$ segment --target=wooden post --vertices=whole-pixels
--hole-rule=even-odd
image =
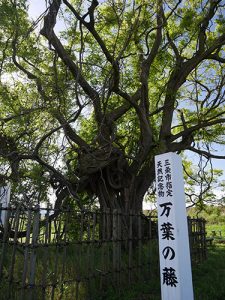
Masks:
[[[156,186],[157,194],[158,218],[159,251],[160,255],[161,294],[162,300],[193,300],[193,293],[191,267],[188,233],[185,200],[182,162],[180,156],[174,153],[166,153],[155,157]]]
[[[193,243],[192,228],[192,221],[190,217],[187,217],[188,231],[189,240],[190,250],[190,255],[192,260],[193,254],[193,250],[192,252],[193,248],[193,245],[192,247]]]
[[[117,279],[118,257],[117,248],[118,240],[117,242],[118,236],[118,227],[117,229],[118,221],[118,213],[117,209],[114,209],[113,212],[113,264],[114,280],[116,284]]]
[[[60,292],[60,299],[64,298],[63,297],[64,287],[64,283],[65,271],[66,265],[67,247],[67,238],[68,228],[67,230],[69,219],[69,209],[68,207],[64,213],[65,214],[64,219],[64,225],[63,232],[64,230],[63,245],[62,262],[62,266],[60,282],[61,283]]]
[[[129,272],[128,276],[129,284],[131,284],[132,278],[132,271],[133,273],[132,266],[133,268],[132,262],[132,258],[133,252],[132,254],[133,247],[132,242],[133,234],[132,236],[133,232],[133,227],[132,225],[133,221],[133,217],[132,210],[130,210],[129,215],[129,246],[128,263],[128,268]]]
[[[60,234],[61,224],[61,220],[59,219],[57,225],[57,221],[54,221],[54,238],[53,240],[56,245],[56,250],[54,262],[54,275],[52,284],[51,299],[52,300],[56,299],[55,298],[55,290],[57,282],[58,275],[59,259],[59,250]]]
[[[204,249],[205,255],[205,260],[207,257],[207,252],[206,237],[206,220],[203,220],[204,224],[204,247],[205,251]]]
[[[9,230],[9,221],[11,212],[9,207],[6,211],[5,217],[4,230],[2,244],[2,249],[0,265],[0,280],[2,276],[3,266],[5,259],[5,255],[7,248],[7,246],[9,235],[8,236]]]
[[[76,248],[78,255],[78,262],[76,278],[76,292],[75,299],[78,300],[79,300],[79,294],[80,296],[79,290],[80,282],[82,274],[81,272],[82,266],[81,267],[82,261],[82,257],[84,256],[83,252],[83,245],[84,227],[84,218],[85,216],[83,211],[81,211],[80,214],[80,223],[79,240],[79,244],[77,245],[78,249]]]
[[[29,299],[34,299],[35,297],[34,290],[35,292],[35,279],[36,267],[36,263],[37,249],[36,249],[38,241],[39,233],[39,225],[40,211],[40,207],[38,206],[35,207],[33,223],[32,242],[31,252],[30,265],[30,272],[29,285],[30,287],[29,296],[30,294]]]
[[[11,282],[13,281],[13,277],[15,261],[16,252],[17,246],[18,232],[19,228],[20,214],[20,206],[19,206],[16,211],[14,222],[14,231],[13,248],[11,260],[11,264],[9,274],[9,282]]]
[[[99,215],[99,226],[102,228],[99,228],[100,232],[99,233],[99,239],[102,239],[101,248],[101,253],[100,268],[99,272],[101,272],[100,275],[100,284],[99,286],[100,290],[103,290],[104,281],[105,279],[103,275],[102,277],[102,273],[105,273],[106,268],[107,270],[107,265],[106,248],[106,244],[107,226],[107,214],[106,210],[102,210],[104,211]]]
[[[154,252],[150,250],[155,248],[153,246],[152,231],[152,219],[150,215],[149,220],[149,229],[148,227],[149,232],[148,236],[148,240],[147,242],[149,246],[148,251],[149,255],[148,256],[149,265],[148,269],[149,273],[149,276],[151,276],[151,267],[152,255],[154,258],[153,253]]]
[[[121,247],[122,241],[121,243],[122,238],[122,234],[121,225],[123,216],[121,212],[121,209],[118,209],[117,216],[117,279],[118,293],[120,297],[121,278],[121,268],[122,262],[121,251]]]
[[[49,246],[48,248],[50,242],[49,229],[49,205],[47,205],[47,207],[45,215],[45,223],[44,240],[44,252],[43,259],[44,257],[43,265],[44,265],[46,269],[48,269],[49,261],[48,262]],[[42,299],[45,299],[46,291],[46,287],[47,283],[46,281],[47,275],[46,277],[47,271],[46,273],[43,267],[42,282]]]
[[[10,199],[11,187],[9,183],[7,186],[4,186],[0,187],[0,204],[2,209],[3,207],[3,210],[0,210],[0,216],[1,224],[5,227],[6,216],[7,210],[6,210],[9,206]]]
[[[30,239],[31,229],[32,213],[31,208],[28,208],[27,225],[26,238],[24,246],[24,262],[22,278],[22,292],[23,294],[24,290],[26,284],[27,274],[28,267],[29,255],[29,249]],[[22,293],[22,297],[24,297],[23,295]]]
[[[141,217],[141,213],[138,213],[137,217],[138,219],[138,273],[139,277],[138,280],[142,279],[141,278],[141,272],[142,272],[141,268],[142,262],[142,234]]]
[[[110,252],[111,244],[111,216],[110,209],[106,209],[106,240],[105,245],[107,253],[106,254],[106,266],[105,271],[107,271],[111,270],[111,261],[110,256],[111,250]],[[108,278],[107,277],[107,282],[109,282]]]
[[[87,262],[85,269],[90,276],[92,273],[91,264],[91,249],[92,251],[91,246],[92,248],[91,241],[91,231],[90,227],[91,217],[91,213],[88,212],[86,215],[87,229],[87,242],[86,247],[87,245],[86,258],[86,264]],[[88,280],[87,281],[88,290],[89,298],[91,297],[91,282],[87,275]]]

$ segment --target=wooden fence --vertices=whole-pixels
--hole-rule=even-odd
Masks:
[[[18,207],[5,209],[4,223],[0,227],[0,295],[4,295],[3,299],[73,299],[77,300],[96,299],[106,299],[106,292],[110,289],[115,289],[117,293],[125,287],[139,281],[148,280],[158,273],[157,219],[134,213],[123,214],[118,210],[101,212],[97,211],[72,211],[68,209],[58,210],[37,207],[26,209]],[[205,257],[204,231],[203,221],[189,220],[189,228],[192,251],[192,259],[196,262]]]
[[[192,263],[198,263],[203,261],[207,256],[206,234],[206,222],[204,219],[200,218],[188,218],[189,238],[190,245],[190,249],[192,261]]]

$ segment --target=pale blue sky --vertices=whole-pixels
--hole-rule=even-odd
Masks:
[[[35,19],[36,18],[44,11],[46,7],[45,0],[28,0],[29,6],[29,13],[32,17],[33,18]]]

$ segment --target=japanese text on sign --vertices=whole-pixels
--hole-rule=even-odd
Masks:
[[[162,200],[173,197],[173,189],[171,169],[171,164],[168,158],[164,160],[159,160],[157,163],[156,176],[157,174],[157,185],[158,197]],[[161,211],[159,211],[160,216],[162,217],[164,216],[167,220],[163,221],[161,217],[161,223],[159,224],[161,235],[161,239],[169,241],[173,241],[175,240],[173,224],[168,220],[172,209],[173,209],[173,203],[170,201],[166,201],[159,204]],[[176,274],[176,270],[171,267],[165,267],[163,270],[163,283],[172,287],[177,287],[178,281]],[[173,260],[176,255],[175,250],[172,246],[168,244],[163,248],[162,253],[164,260]]]
[[[170,152],[158,155],[155,158],[156,190],[157,196],[158,218],[159,251],[160,257],[161,296],[161,300],[194,300],[193,292],[190,255],[186,208],[185,203],[183,172],[182,162],[179,155]]]

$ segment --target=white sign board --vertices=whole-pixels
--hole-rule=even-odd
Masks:
[[[194,300],[193,292],[190,255],[189,242],[186,211],[184,191],[183,171],[181,158],[176,153],[166,153],[155,157],[156,190],[157,194],[158,220],[159,249],[160,261],[161,293],[161,300]]]
[[[1,206],[3,208],[7,208],[9,204],[10,198],[10,185],[5,186],[1,187],[0,188],[0,224],[2,224],[4,226],[6,215],[6,210],[1,210]]]

